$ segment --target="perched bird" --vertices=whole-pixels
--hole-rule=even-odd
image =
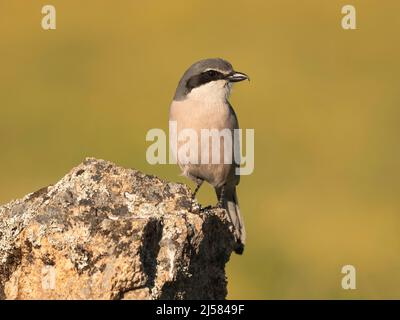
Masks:
[[[186,129],[193,129],[197,134],[199,146],[198,151],[198,159],[202,158],[202,153],[211,152],[211,146],[200,142],[201,129],[218,130],[228,130],[233,142],[234,130],[239,128],[237,117],[232,107],[228,101],[233,83],[249,79],[246,74],[235,71],[230,63],[219,58],[201,60],[193,64],[183,75],[178,84],[173,101],[170,107],[169,121],[176,121],[177,134]],[[194,197],[204,181],[212,185],[216,192],[219,206],[225,208],[233,225],[236,244],[235,252],[239,254],[243,253],[246,235],[243,220],[240,213],[236,189],[240,179],[234,170],[241,164],[234,161],[234,146],[232,142],[232,150],[224,150],[224,144],[220,143],[219,151],[221,155],[219,163],[202,163],[200,159],[197,163],[189,163],[180,161],[177,151],[184,142],[178,140],[175,152],[175,156],[184,176],[188,177],[196,183]],[[224,160],[224,154],[228,151],[232,151],[227,154],[231,156],[230,163]],[[173,146],[171,134],[170,137],[170,146]]]

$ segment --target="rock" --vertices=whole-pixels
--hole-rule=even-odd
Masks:
[[[72,170],[57,183],[0,207],[0,299],[224,299],[227,294],[227,283],[224,268],[235,245],[231,226],[223,209],[202,209],[192,198],[191,190],[183,184],[171,183],[135,170],[121,168],[107,161],[88,158],[81,164]]]

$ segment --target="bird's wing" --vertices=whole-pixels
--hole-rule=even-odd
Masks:
[[[231,175],[235,175],[237,176],[235,176],[236,185],[238,185],[240,181],[240,175],[235,174],[236,168],[240,168],[241,154],[240,145],[236,146],[236,147],[238,155],[235,157],[238,157],[238,161],[234,161],[234,166],[232,166],[232,171]],[[239,129],[239,125],[237,117],[235,112],[231,104],[228,102],[229,107],[231,115],[231,128],[235,129]],[[239,137],[234,134],[234,155],[235,153],[235,145],[240,143],[239,139]]]

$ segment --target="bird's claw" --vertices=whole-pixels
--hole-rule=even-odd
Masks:
[[[215,207],[215,208],[219,209],[223,209],[224,208],[223,205],[223,201],[218,201],[218,202]]]

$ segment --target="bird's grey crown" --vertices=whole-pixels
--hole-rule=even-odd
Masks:
[[[228,74],[233,72],[233,68],[231,64],[227,61],[223,59],[219,58],[211,58],[207,59],[204,59],[196,62],[188,68],[180,80],[177,88],[175,93],[174,100],[181,100],[185,99],[186,95],[190,92],[192,88],[189,84],[190,84],[190,80],[196,80],[196,76],[197,77],[209,69],[213,70],[217,70],[224,74]]]

